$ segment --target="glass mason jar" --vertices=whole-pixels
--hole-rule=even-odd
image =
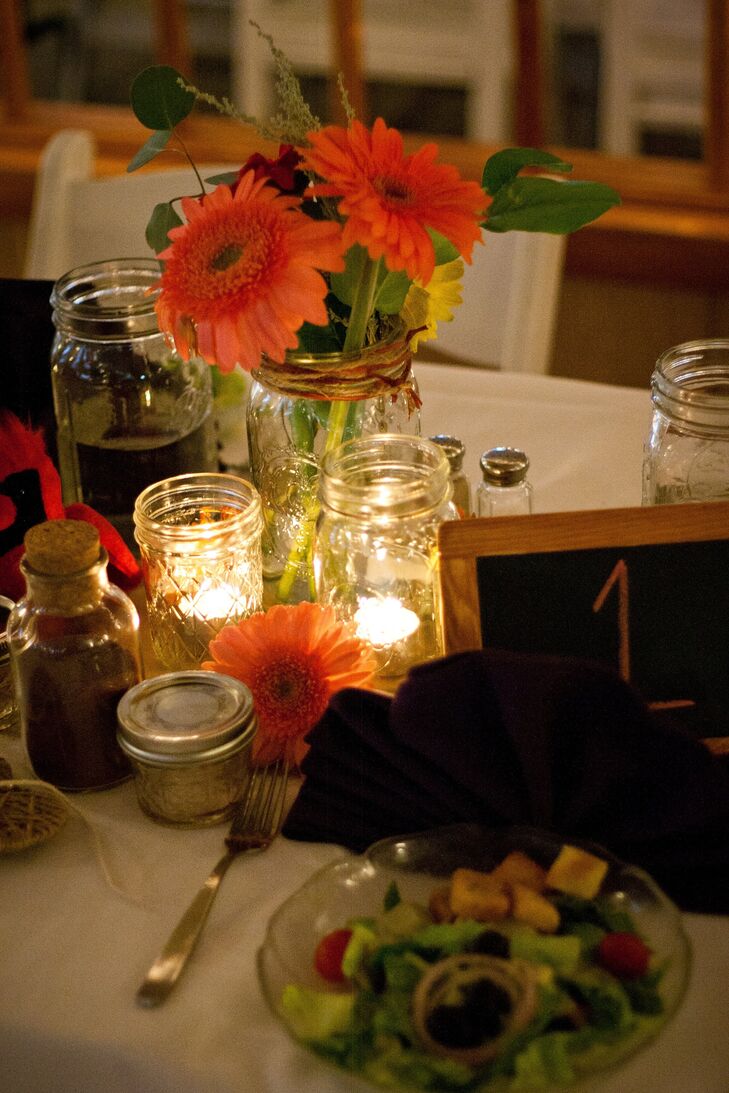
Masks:
[[[8,639],[23,737],[28,758],[37,777],[65,791],[85,791],[110,787],[129,777],[132,769],[118,745],[116,709],[121,696],[141,679],[137,611],[125,593],[107,580],[107,552],[100,547],[97,529],[82,521],[56,520],[32,527],[25,537],[26,553],[19,566],[27,584],[26,594],[13,608],[8,623]]]
[[[340,620],[353,622],[358,635],[371,643],[378,661],[377,675],[382,679],[402,677],[412,665],[442,654],[442,643],[437,558],[437,528],[444,520],[458,518],[451,497],[450,468],[445,452],[431,441],[412,436],[386,434],[351,440],[324,457],[319,489],[321,509],[317,524],[314,562],[319,603],[333,606]]]
[[[157,260],[129,258],[92,264],[72,270],[54,284],[51,300],[56,331],[51,354],[53,392],[64,503],[84,501],[109,519],[133,546],[132,513],[136,496],[148,485],[175,473],[217,470],[210,367],[198,357],[186,362],[176,355],[159,329],[154,308],[158,290],[153,288],[161,272]]]
[[[353,437],[382,433],[420,434],[418,387],[411,370],[411,354],[403,327],[395,324],[382,340],[356,353],[311,354],[302,351],[288,352],[283,366],[264,359],[254,374],[247,415],[251,476],[262,498],[264,521],[263,549],[264,597],[267,604],[315,599],[312,553],[313,534],[318,508],[317,495],[319,468],[324,452]]]
[[[164,667],[177,670],[198,668],[207,654],[209,643],[226,624],[234,623],[262,609],[261,502],[256,490],[245,480],[226,474],[188,474],[166,479],[147,488],[138,496],[134,513],[135,537],[139,545],[146,592],[150,633],[156,657]]]
[[[670,349],[659,358],[652,376],[652,400],[654,408],[651,430],[644,447],[643,476],[643,504],[659,504],[721,500],[729,500],[729,339],[712,339],[684,343]]]

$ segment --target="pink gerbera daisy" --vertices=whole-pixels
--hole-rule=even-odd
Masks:
[[[485,193],[475,182],[462,180],[454,166],[434,163],[439,149],[435,143],[426,144],[413,155],[404,155],[402,135],[378,117],[371,130],[354,120],[348,130],[334,125],[307,134],[310,147],[302,149],[303,167],[317,173],[324,181],[313,188],[314,195],[340,196],[339,210],[346,218],[343,233],[346,250],[356,242],[365,247],[373,260],[383,257],[389,270],[406,270],[409,277],[427,284],[432,276],[435,258],[433,243],[425,228],[433,228],[453,243],[466,261],[470,261],[473,244],[481,237],[480,221],[488,202]]]
[[[309,748],[303,738],[322,716],[332,695],[345,687],[364,685],[373,673],[376,666],[370,650],[345,624],[338,622],[333,608],[301,602],[295,606],[275,605],[266,614],[258,613],[234,625],[226,626],[210,644],[210,652],[214,659],[203,664],[203,668],[237,677],[251,689],[259,722],[259,729],[253,745],[253,762],[268,763],[283,755],[292,765],[299,765]]]
[[[304,321],[322,325],[329,321],[324,301],[328,289],[320,270],[341,271],[343,267],[341,229],[334,221],[314,221],[299,210],[300,200],[293,195],[282,195],[251,171],[241,178],[234,193],[224,184],[200,199],[182,198],[182,208],[188,223],[169,231],[171,245],[159,255],[165,264],[156,310],[161,328],[171,335],[179,352],[185,358],[196,352],[226,373],[239,364],[248,371],[258,365],[262,351],[276,361],[282,361],[286,350],[298,347],[297,332]]]

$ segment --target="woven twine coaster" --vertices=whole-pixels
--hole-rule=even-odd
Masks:
[[[63,794],[47,783],[33,780],[0,780],[0,853],[19,851],[43,842],[55,835],[69,817],[69,806]]]

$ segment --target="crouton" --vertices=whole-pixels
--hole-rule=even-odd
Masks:
[[[452,922],[455,916],[451,906],[450,897],[450,884],[444,884],[435,888],[431,893],[429,899],[428,908],[433,918],[437,922]]]
[[[526,885],[516,882],[511,886],[512,900],[512,914],[515,920],[525,923],[544,933],[555,933],[560,923],[560,916],[558,910],[549,900]]]
[[[489,873],[492,877],[509,884],[521,884],[537,892],[542,892],[545,886],[546,870],[521,851],[512,851]]]
[[[465,918],[483,922],[502,919],[508,916],[511,908],[511,899],[506,885],[489,874],[464,868],[454,870],[451,881],[450,904],[453,914],[459,918]]]

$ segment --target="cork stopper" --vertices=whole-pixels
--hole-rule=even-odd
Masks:
[[[88,568],[98,561],[100,553],[100,541],[97,529],[89,523],[83,521],[58,519],[49,521],[36,525],[28,530],[24,537],[27,563],[37,572],[52,575],[64,575],[77,573]]]

